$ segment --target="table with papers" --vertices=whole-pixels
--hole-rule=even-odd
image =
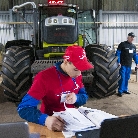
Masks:
[[[64,138],[63,134],[61,133],[63,132],[58,132],[50,131],[46,126],[42,126],[34,123],[30,123],[29,121],[28,125],[29,123],[29,129],[30,133],[39,133],[40,134],[40,138]],[[73,138],[75,138],[74,136]]]
[[[30,134],[31,133],[40,133],[40,138],[48,137],[51,138],[64,138],[65,136],[68,137],[74,137],[76,132],[85,131],[91,130],[100,129],[101,125],[101,124],[105,119],[118,118],[117,116],[110,114],[100,110],[88,108],[86,107],[81,107],[77,109],[73,108],[69,108],[65,107],[67,109],[64,111],[58,112],[54,112],[53,116],[60,116],[64,121],[65,119],[65,126],[63,131],[61,132],[55,132],[48,130],[46,126],[42,126],[37,124],[31,123],[29,123]]]

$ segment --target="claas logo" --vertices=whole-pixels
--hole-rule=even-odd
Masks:
[[[54,36],[67,36],[69,34],[65,33],[54,33]]]

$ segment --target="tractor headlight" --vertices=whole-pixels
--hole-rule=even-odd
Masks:
[[[71,18],[69,20],[70,25],[71,24],[73,23],[73,22]]]
[[[56,18],[49,18],[45,20],[45,25],[48,26],[46,25],[51,25],[58,24],[58,19]]]
[[[58,22],[57,19],[54,19],[53,22],[56,23]]]
[[[63,23],[67,23],[67,19],[65,19],[64,18]]]
[[[50,17],[48,20],[48,23],[52,23],[52,19]]]

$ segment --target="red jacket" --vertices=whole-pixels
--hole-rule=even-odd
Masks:
[[[28,92],[29,95],[39,100],[43,99],[42,100],[41,109],[40,107],[41,112],[50,115],[52,115],[54,110],[55,111],[57,112],[59,111],[63,111],[65,110],[64,105],[63,103],[60,103],[61,96],[60,96],[62,92],[66,92],[68,91],[73,92],[77,94],[80,88],[84,87],[82,83],[82,75],[81,75],[76,78],[75,77],[75,81],[67,75],[64,74],[58,71],[55,66],[52,67],[41,72],[37,74],[34,80],[33,84]],[[74,105],[68,104],[65,106],[70,107],[74,107]]]

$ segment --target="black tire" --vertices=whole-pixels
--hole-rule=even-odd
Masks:
[[[3,79],[1,84],[4,89],[4,96],[5,96],[11,101],[16,102],[20,102],[22,98],[27,92],[27,91],[30,87],[32,83],[31,65],[33,61],[33,50],[31,47],[25,46],[12,46],[6,50],[6,52],[3,56],[2,68],[1,72],[2,76]]]
[[[118,57],[116,56],[115,55],[115,51],[113,50],[109,47],[105,45],[90,45],[85,48],[86,54],[91,63],[94,65],[94,71],[92,74],[94,77],[91,85],[89,89],[89,95],[92,97],[101,98],[109,96],[114,94],[115,92],[116,94],[116,90],[118,87],[118,82],[120,79],[119,71],[120,67],[118,65],[117,61]]]

